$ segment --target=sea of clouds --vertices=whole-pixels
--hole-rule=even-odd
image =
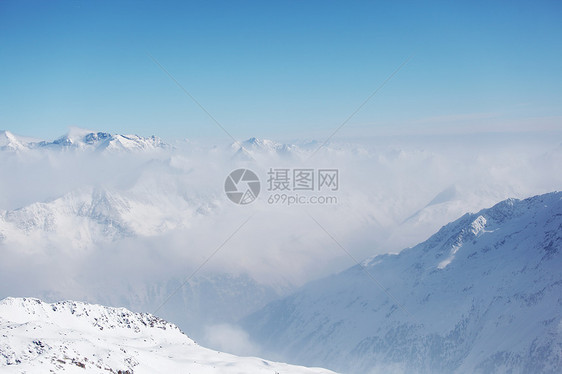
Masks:
[[[245,333],[236,326],[236,320],[305,283],[345,269],[366,258],[380,253],[397,252],[427,238],[442,226],[468,212],[474,212],[510,197],[521,198],[562,189],[562,174],[557,171],[562,161],[562,147],[559,134],[551,135],[501,133],[333,140],[315,152],[322,142],[296,142],[289,144],[259,141],[244,142],[245,152],[227,141],[211,142],[185,141],[160,149],[112,152],[85,148],[0,150],[0,296],[34,296],[48,300],[75,299],[159,313],[210,344],[237,353],[255,352]],[[280,193],[308,195],[299,191],[268,191],[269,169],[338,169],[339,189],[313,193],[337,197],[336,205],[269,204],[268,198]],[[223,192],[226,175],[238,168],[252,169],[261,179],[261,191],[256,201],[243,206],[232,203]],[[198,309],[186,323],[181,309],[196,303]],[[183,292],[196,279],[208,279],[191,288],[192,294]]]

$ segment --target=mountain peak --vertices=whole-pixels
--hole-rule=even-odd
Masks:
[[[266,154],[273,155],[275,154],[285,156],[289,155],[293,152],[298,150],[297,145],[280,143],[273,140],[254,137],[248,139],[241,142],[236,142],[231,145],[232,149],[236,150],[239,155],[245,151],[252,153]]]
[[[11,132],[4,130],[0,132],[0,147],[1,149],[5,149],[16,150],[24,148],[23,146],[16,138]]]
[[[65,135],[52,141],[45,141],[18,137],[7,131],[0,132],[0,150],[14,150],[37,149],[45,148],[54,150],[77,149],[90,149],[98,151],[141,151],[163,149],[172,147],[154,135],[148,137],[144,137],[136,135],[127,135],[113,134],[106,132],[98,132],[76,127],[71,127]]]
[[[89,134],[96,133],[96,131],[91,130],[74,126],[70,126],[68,131],[66,135],[62,137],[67,138],[75,142],[81,141],[83,138]]]
[[[16,135],[11,132],[7,130],[2,130],[0,133],[0,150],[5,150],[18,151],[26,149],[30,143],[37,142],[37,140],[32,138],[24,137]]]
[[[242,142],[242,145],[246,148],[261,150],[271,150],[276,148],[282,145],[272,140],[259,138],[255,137],[252,137]]]
[[[468,214],[445,226],[426,241],[395,255],[382,255],[328,278],[306,285],[293,295],[270,304],[242,321],[253,340],[263,348],[306,365],[321,364],[343,372],[390,372],[389,368],[401,368],[400,372],[419,373],[450,373],[525,372],[558,373],[562,364],[561,306],[562,278],[560,267],[562,258],[562,192],[554,192],[521,200],[509,199],[474,214]]]

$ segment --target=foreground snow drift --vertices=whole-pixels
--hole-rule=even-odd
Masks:
[[[50,372],[85,373],[268,373],[334,373],[324,369],[313,369],[266,361],[256,358],[242,358],[200,347],[172,324],[152,315],[134,313],[122,308],[112,308],[71,301],[49,304],[36,299],[24,298],[6,298],[0,302],[0,372],[5,373],[46,373]]]

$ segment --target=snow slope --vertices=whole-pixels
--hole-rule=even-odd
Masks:
[[[102,373],[262,373],[266,374],[283,373],[334,373],[326,369],[300,367],[267,361],[257,358],[242,358],[200,347],[173,325],[153,315],[134,313],[122,308],[112,308],[70,301],[48,304],[37,299],[21,298],[8,298],[0,301],[0,372],[5,373]]]
[[[8,131],[2,130],[4,131],[0,131],[0,150],[5,151],[20,151],[26,149],[31,143],[38,142],[38,140],[24,137],[18,136]]]
[[[425,242],[394,255],[377,256],[336,275],[306,285],[293,295],[269,305],[244,320],[243,324],[255,341],[281,358],[304,365],[318,365],[349,373],[560,373],[562,367],[562,191],[520,200],[510,199],[475,214],[468,214],[445,226]],[[384,293],[376,282],[384,287]]]

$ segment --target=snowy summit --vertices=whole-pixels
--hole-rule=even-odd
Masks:
[[[331,369],[353,373],[560,373],[562,359],[562,192],[554,192],[522,200],[509,199],[474,214],[468,214],[445,226],[426,241],[395,255],[389,254],[377,256],[336,275],[306,285],[293,295],[272,303],[246,319],[244,324],[253,339],[265,349],[304,365],[315,365],[320,362]]]
[[[6,298],[0,302],[0,372],[5,373],[40,372],[65,373],[253,373],[329,374],[334,372],[323,369],[307,368],[272,362],[256,358],[242,358],[201,347],[185,335],[174,325],[152,315],[135,313],[123,308],[112,308],[78,302],[68,301],[50,304],[31,298]]]
[[[21,151],[32,149],[49,149],[54,150],[77,149],[90,149],[98,151],[134,151],[164,149],[171,147],[161,139],[155,136],[143,137],[136,135],[128,135],[112,134],[105,132],[99,132],[73,127],[72,127],[66,135],[52,141],[41,140],[23,137],[15,135],[8,131],[4,131],[0,132],[0,150]]]

